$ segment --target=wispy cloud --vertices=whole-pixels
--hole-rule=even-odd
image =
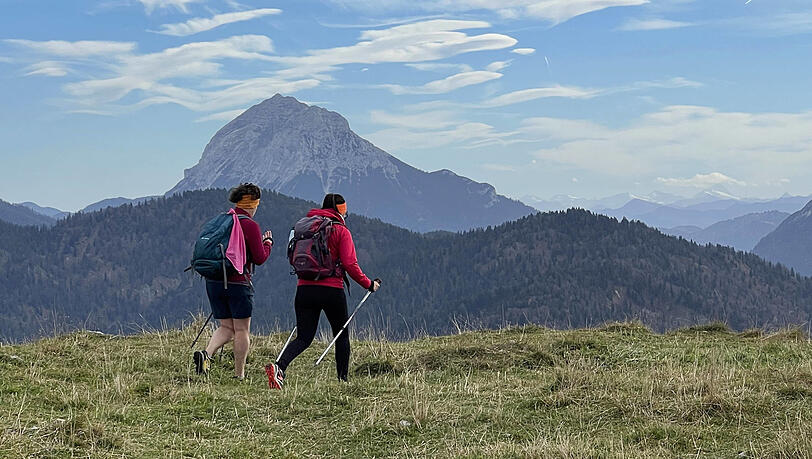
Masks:
[[[600,91],[600,95],[609,95],[621,93],[643,91],[653,89],[660,89],[701,88],[705,86],[703,83],[682,77],[673,77],[668,79],[645,81],[640,81],[625,85],[615,87],[605,88]]]
[[[493,126],[478,122],[464,122],[450,127],[438,130],[432,130],[430,136],[423,131],[419,131],[403,128],[394,128],[382,130],[364,135],[373,143],[389,151],[397,151],[433,148],[455,144],[460,145],[471,145],[479,142],[479,145],[492,142],[502,136],[509,135],[497,132]]]
[[[536,50],[533,48],[517,48],[512,50],[511,51],[511,52],[516,54],[523,55],[529,55],[535,53]]]
[[[64,87],[71,96],[84,99],[90,104],[102,104],[118,101],[134,90],[149,91],[167,91],[169,86],[162,86],[162,81],[178,78],[190,79],[215,75],[220,71],[221,66],[217,61],[224,59],[259,60],[270,59],[265,53],[272,51],[272,41],[266,37],[255,35],[234,36],[220,41],[190,43],[178,47],[166,49],[160,52],[140,55],[130,54],[116,57],[113,63],[114,75],[108,78],[92,79],[68,84]],[[187,91],[175,87],[172,91],[179,95]]]
[[[446,93],[468,86],[479,84],[500,78],[504,75],[500,73],[487,71],[472,71],[453,75],[443,79],[432,81],[420,86],[405,86],[393,84],[380,85],[389,90],[394,94],[400,95],[405,94],[441,94]]]
[[[755,17],[743,17],[720,20],[715,23],[723,26],[729,26],[753,31],[772,36],[781,36],[807,34],[812,33],[812,11],[778,13],[767,15],[762,15]]]
[[[611,130],[603,126],[593,122],[584,120],[574,120],[558,118],[544,117],[535,117],[524,120],[518,130],[521,134],[530,139],[537,141],[554,141],[559,142],[575,140],[596,139],[601,139],[611,135]]]
[[[746,186],[747,183],[733,178],[719,172],[714,172],[707,174],[698,174],[690,178],[668,178],[658,177],[656,180],[657,182],[667,186],[699,188],[707,188],[719,185],[727,185]]]
[[[38,75],[42,76],[59,77],[66,76],[69,72],[69,68],[64,63],[55,61],[43,61],[29,66],[26,70],[26,76],[31,76]]]
[[[516,166],[504,164],[488,163],[484,163],[481,167],[486,170],[498,172],[514,172],[518,170]]]
[[[574,119],[569,127],[565,124],[558,127],[558,135],[564,140],[537,152],[539,158],[604,174],[626,177],[656,173],[666,167],[677,170],[724,170],[743,183],[763,183],[777,176],[787,176],[786,171],[807,171],[812,167],[812,113],[761,113],[723,112],[710,107],[692,106],[671,106],[646,115],[622,128],[599,127],[595,129],[587,129]],[[703,179],[714,180],[715,175]]]
[[[444,110],[427,111],[416,114],[394,114],[381,110],[372,110],[370,114],[370,120],[374,123],[399,128],[425,130],[431,130],[444,129],[461,123],[456,119],[457,115],[454,111]]]
[[[319,78],[343,65],[350,64],[405,63],[417,63],[435,61],[462,54],[473,52],[508,48],[516,44],[516,39],[503,34],[489,33],[478,35],[469,35],[459,30],[486,28],[490,27],[489,23],[481,21],[441,20],[433,20],[403,25],[381,30],[369,30],[361,33],[360,41],[354,45],[308,51],[305,56],[293,56],[279,57],[274,60],[288,68],[277,74],[285,78],[306,75]]]
[[[245,109],[235,109],[237,110],[232,110],[215,113],[199,118],[194,121],[198,122],[215,121],[221,122],[224,121],[228,122],[234,119],[240,115],[245,112]]]
[[[443,63],[428,62],[423,63],[410,63],[404,64],[408,67],[423,71],[438,72],[454,71],[461,72],[469,72],[473,70],[472,66],[465,64]]]
[[[509,61],[496,61],[491,63],[486,66],[486,70],[489,71],[493,72],[497,72],[506,68],[509,67],[512,61],[508,60]]]
[[[136,54],[134,44],[109,42],[36,42],[15,39],[13,43],[52,57],[92,57],[96,75],[91,78],[66,83],[62,88],[70,98],[67,104],[72,112],[111,114],[157,104],[177,104],[195,111],[221,111],[227,108],[243,107],[277,92],[292,93],[317,86],[320,81],[313,79],[286,79],[271,77],[226,80],[213,78],[221,73],[223,60],[270,61],[273,44],[268,37],[256,35],[243,35],[210,42],[194,42],[148,54]],[[53,65],[53,61],[45,61],[29,66],[29,75],[63,76],[67,69]],[[135,102],[121,103],[130,94],[136,94]]]
[[[594,97],[600,94],[599,90],[581,88],[555,85],[557,86],[533,88],[515,91],[498,96],[485,101],[481,105],[485,107],[497,107],[510,105],[534,100],[544,98],[551,98],[555,97],[559,98],[586,99]]]
[[[493,33],[469,34],[461,30],[491,27],[489,23],[481,21],[431,20],[383,29],[362,31],[356,44],[332,48],[310,50],[299,56],[273,56],[273,43],[268,37],[257,35],[242,35],[215,41],[194,42],[148,54],[138,54],[135,43],[96,41],[54,41],[4,40],[9,44],[28,49],[44,56],[41,62],[55,62],[61,59],[82,58],[83,74],[92,76],[63,84],[63,90],[69,96],[70,110],[86,110],[105,113],[115,113],[155,104],[175,103],[196,111],[220,111],[245,106],[276,92],[292,93],[314,87],[332,78],[330,74],[346,64],[404,63],[425,69],[439,69],[443,59],[471,52],[509,48],[515,45],[516,40],[506,35]],[[412,87],[390,87],[394,92],[437,94],[498,78],[501,74],[489,71],[474,71],[465,66],[457,66],[464,71],[443,79]],[[270,66],[265,77],[222,79],[225,60],[265,62]],[[228,20],[253,16],[257,12],[248,12],[247,16],[213,17],[212,22],[192,20],[182,24],[167,25],[165,30],[180,33],[194,32]],[[67,68],[29,62],[29,75],[66,76]]]
[[[663,30],[687,27],[695,25],[694,23],[669,20],[658,18],[652,19],[630,19],[616,29],[622,31],[644,31]]]
[[[187,5],[198,2],[201,2],[205,0],[137,0],[145,7],[146,13],[151,14],[155,9],[173,8],[186,13],[189,11]]]
[[[6,43],[26,48],[35,52],[42,54],[60,57],[68,57],[75,58],[99,56],[119,55],[129,53],[136,49],[136,44],[132,42],[92,41],[79,41],[73,42],[56,40],[48,41],[36,41],[21,39],[4,39]]]
[[[485,107],[498,107],[516,104],[544,98],[555,98],[586,99],[618,93],[654,89],[698,88],[703,87],[702,83],[694,81],[681,77],[675,77],[669,79],[637,82],[624,86],[597,89],[591,88],[583,88],[572,86],[554,86],[524,89],[506,93],[487,100],[478,105]]]
[[[478,10],[490,10],[506,19],[539,19],[555,24],[559,24],[581,15],[602,10],[613,7],[636,6],[647,4],[650,0],[502,0],[497,2],[485,0],[395,0],[383,2],[376,0],[332,0],[345,7],[367,11],[383,12],[409,10],[417,9],[429,12],[464,12]]]
[[[426,16],[418,16],[398,18],[394,18],[372,22],[347,24],[318,21],[319,25],[330,28],[363,29],[368,29],[382,27],[388,27],[417,22],[421,22],[434,19],[439,19],[445,17],[444,15],[428,15]]]
[[[236,106],[244,107],[277,93],[291,94],[318,86],[320,81],[311,79],[306,79],[290,81],[273,78],[252,78],[241,81],[237,84],[216,91],[206,91],[192,90],[171,85],[157,85],[151,89],[152,96],[144,99],[136,104],[136,108],[159,104],[176,104],[197,112],[217,111]]]
[[[214,29],[220,26],[259,18],[264,16],[280,14],[283,10],[271,8],[265,8],[246,11],[241,11],[215,15],[211,18],[194,18],[182,23],[162,25],[160,30],[156,33],[175,36],[187,36]]]
[[[446,100],[439,100],[403,106],[405,113],[398,114],[379,110],[371,111],[371,121],[375,124],[386,125],[385,129],[368,134],[369,138],[393,151],[432,148],[439,146],[452,145],[462,148],[479,148],[493,145],[538,144],[563,144],[579,141],[604,141],[614,134],[612,129],[590,121],[540,117],[526,119],[517,127],[511,130],[502,131],[471,119],[475,112],[539,99],[556,97],[578,99],[587,99],[626,91],[645,90],[651,88],[696,87],[699,83],[679,77],[664,80],[636,82],[622,87],[608,88],[588,88],[557,86],[534,88],[511,92],[478,102],[463,103]],[[471,126],[478,126],[483,129],[478,132],[472,131]]]
[[[612,7],[631,6],[637,6],[649,3],[649,0],[545,0],[541,1],[535,1],[525,7],[527,14],[533,17],[538,17],[552,22],[558,24],[578,16]]]

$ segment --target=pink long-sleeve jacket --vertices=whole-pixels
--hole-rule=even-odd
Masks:
[[[362,287],[368,290],[372,282],[362,271],[358,263],[354,244],[351,233],[346,226],[335,224],[327,244],[331,255],[334,261],[339,261],[346,274]],[[316,285],[333,287],[343,289],[344,287],[344,281],[342,277],[330,277],[314,281],[299,279],[298,286],[309,285]],[[313,209],[308,212],[307,217],[320,216],[331,218],[343,223],[343,219],[337,211],[330,209]]]

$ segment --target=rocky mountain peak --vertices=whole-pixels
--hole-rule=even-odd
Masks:
[[[256,124],[264,126],[275,125],[291,128],[298,127],[303,130],[307,130],[317,126],[321,129],[350,130],[348,121],[339,114],[317,106],[308,105],[299,101],[293,97],[277,94],[272,97],[248,109],[229,124]]]
[[[271,98],[251,107],[217,132],[206,147],[198,165],[184,171],[184,177],[168,194],[197,189],[228,188],[247,181],[289,195],[320,202],[326,192],[339,192],[351,201],[353,212],[374,217],[412,229],[427,231],[438,229],[458,230],[501,223],[531,213],[533,209],[499,195],[492,186],[462,177],[448,170],[427,173],[402,162],[354,133],[343,116],[320,107],[304,104],[293,98],[276,94]]]

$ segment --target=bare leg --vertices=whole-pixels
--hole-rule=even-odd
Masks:
[[[206,348],[206,351],[209,356],[213,356],[222,346],[234,339],[235,333],[234,328],[233,319],[220,319],[220,325],[213,334]]]
[[[234,329],[234,347],[235,369],[235,375],[240,378],[244,377],[244,368],[249,349],[250,341],[250,325],[251,317],[243,319],[233,319]]]

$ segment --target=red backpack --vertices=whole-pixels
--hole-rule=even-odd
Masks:
[[[328,241],[333,229],[333,225],[342,225],[344,224],[324,216],[304,217],[295,223],[293,230],[293,234],[288,246],[288,257],[294,274],[301,279],[314,281],[330,277],[343,277],[344,272],[340,265],[340,261],[334,262],[328,247]]]

